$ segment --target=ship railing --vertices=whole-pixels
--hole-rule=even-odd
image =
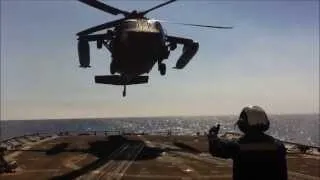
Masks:
[[[320,146],[311,145],[307,145],[299,143],[282,140],[279,140],[284,143],[285,147],[289,153],[307,153],[312,152],[312,154],[316,153],[316,154],[320,155]],[[233,140],[238,139],[243,134],[236,132],[225,132],[221,137],[226,139]]]

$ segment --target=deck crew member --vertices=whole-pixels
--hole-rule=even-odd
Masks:
[[[236,124],[244,134],[241,138],[236,141],[230,141],[221,139],[217,136],[220,125],[214,126],[210,129],[208,136],[209,146],[209,150],[212,155],[223,158],[233,158],[233,180],[287,180],[286,150],[283,143],[264,133],[265,131],[269,129],[269,121],[265,112],[261,107],[255,106],[248,106],[243,109]]]

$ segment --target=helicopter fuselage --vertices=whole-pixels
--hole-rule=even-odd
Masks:
[[[116,26],[113,32],[115,37],[110,41],[109,45],[110,45],[109,49],[112,54],[112,61],[110,67],[111,74],[118,73],[122,75],[134,77],[145,73],[149,73],[153,67],[155,63],[159,63],[164,59],[168,58],[169,52],[168,48],[166,45],[165,34],[161,25],[159,22],[154,21],[147,19],[144,18],[140,19],[128,19],[124,21],[118,26]]]

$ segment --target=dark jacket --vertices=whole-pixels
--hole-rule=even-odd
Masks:
[[[233,158],[233,179],[236,180],[287,180],[286,150],[282,142],[278,141],[272,137],[262,133],[256,134],[247,134],[243,136],[237,141],[228,141],[217,138],[209,138],[209,150],[212,155],[224,158]]]

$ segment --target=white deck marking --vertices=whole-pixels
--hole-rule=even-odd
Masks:
[[[140,144],[137,148],[136,152],[133,154],[132,159],[129,160],[119,172],[120,172],[120,176],[117,176],[119,177],[115,179],[120,180],[125,173],[128,168],[130,167],[137,157],[141,152],[143,150],[144,146],[143,144]]]
[[[89,173],[79,177],[76,179],[82,179],[86,180],[95,179],[95,180],[100,178],[104,176],[105,174],[114,169],[117,168],[118,165],[116,161],[114,160],[117,158],[124,152],[129,148],[129,144],[125,143],[127,144],[124,144],[110,154],[107,158],[107,163],[103,165],[95,170]]]
[[[124,155],[126,160],[111,160],[109,161],[107,166],[101,170],[105,173],[100,174],[96,179],[102,179],[106,177],[113,179],[121,179],[123,175],[124,175],[126,171],[134,161],[138,155],[139,155],[142,150],[144,146],[143,144],[134,144],[136,145],[129,144],[126,149],[117,155],[117,157],[120,157]]]

